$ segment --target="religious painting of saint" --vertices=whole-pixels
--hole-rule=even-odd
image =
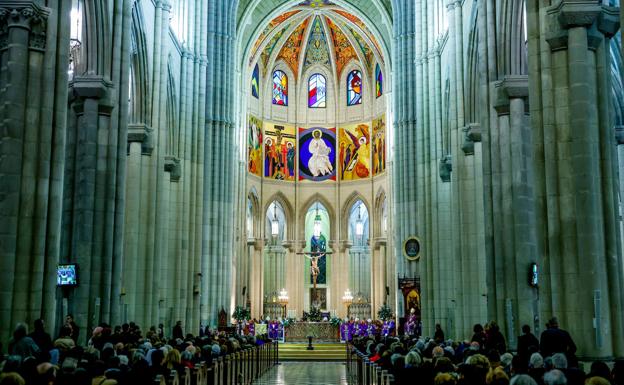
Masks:
[[[380,117],[373,120],[373,135],[371,140],[372,146],[372,155],[373,175],[375,176],[384,172],[386,168],[386,118],[384,114]]]
[[[254,175],[261,176],[262,172],[262,121],[253,115],[249,115],[248,124],[247,160],[248,166],[248,172]]]
[[[335,168],[336,156],[335,152],[336,138],[335,128],[328,129],[324,128],[315,127],[307,129],[301,128],[299,130],[300,159],[299,166],[299,180],[306,180],[318,181],[331,180],[336,180],[336,172]]]
[[[266,122],[264,133],[264,176],[271,179],[289,181],[295,181],[296,143],[296,135],[294,126]]]
[[[348,181],[368,178],[371,174],[370,161],[371,161],[370,130],[370,126],[367,122],[362,124],[351,125],[340,128],[339,143],[339,165],[340,179]]]

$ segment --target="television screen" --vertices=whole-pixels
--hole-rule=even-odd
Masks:
[[[530,286],[537,287],[538,285],[538,276],[539,272],[538,270],[538,266],[535,262],[530,265],[529,278],[529,282]]]
[[[77,264],[66,264],[64,265],[59,265],[57,269],[57,286],[75,286],[78,284],[77,275]]]

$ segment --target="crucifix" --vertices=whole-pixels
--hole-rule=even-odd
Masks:
[[[296,255],[303,255],[311,261],[310,269],[313,280],[313,287],[316,293],[318,275],[320,274],[320,269],[318,266],[318,259],[328,254],[332,254],[331,252],[321,251],[311,251],[309,252],[301,252]]]

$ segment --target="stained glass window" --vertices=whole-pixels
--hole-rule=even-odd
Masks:
[[[288,77],[284,72],[280,70],[276,70],[273,74],[273,104],[276,105],[288,106]]]
[[[251,84],[252,94],[255,98],[259,99],[259,67],[257,63],[252,74]]]
[[[326,79],[323,75],[319,74],[315,74],[310,77],[309,84],[309,108],[326,108]]]
[[[360,70],[354,70],[349,73],[347,80],[347,105],[350,106],[358,105],[362,103],[362,78]]]
[[[379,65],[378,63],[376,66],[375,72],[376,84],[376,97],[378,98],[383,95],[383,74]]]

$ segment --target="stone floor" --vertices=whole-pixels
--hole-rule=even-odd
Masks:
[[[346,371],[346,367],[344,363],[335,362],[284,362],[272,369],[253,383],[259,385],[348,385]]]

